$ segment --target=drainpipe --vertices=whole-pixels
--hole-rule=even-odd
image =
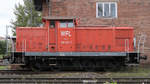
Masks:
[[[48,16],[51,16],[51,11],[50,0],[46,0],[46,2],[48,9]]]
[[[32,5],[30,11],[31,12],[30,15],[31,13],[30,20],[30,25],[33,26],[32,19],[33,19],[32,14]],[[31,4],[33,3],[32,0],[30,0]]]

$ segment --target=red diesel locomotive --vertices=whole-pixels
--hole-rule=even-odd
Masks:
[[[141,59],[140,53],[135,50],[134,37],[134,31],[132,27],[115,27],[93,26],[78,26],[78,21],[76,18],[72,17],[43,17],[44,27],[20,27],[16,28],[16,51],[12,52],[11,56],[12,64],[21,64],[32,67],[32,68],[41,69],[49,69],[53,70],[68,69],[73,69],[71,68],[78,69],[90,70],[103,69],[109,69],[113,68],[113,69],[117,68],[131,64],[139,64],[140,62],[140,57]]]

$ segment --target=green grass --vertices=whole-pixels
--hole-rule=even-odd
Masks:
[[[4,70],[9,68],[9,66],[0,66],[0,70]],[[0,59],[3,59],[3,56],[5,55],[0,54]]]
[[[4,55],[0,54],[0,59],[4,58],[3,57],[3,56]]]
[[[0,70],[5,70],[9,68],[9,66],[0,66]]]
[[[114,72],[106,72],[105,76],[108,77],[150,77],[150,66],[144,67],[140,66],[138,67],[128,68],[128,69]]]
[[[108,77],[149,77],[150,73],[142,72],[138,73],[140,72],[135,73],[125,72],[127,73],[122,72],[124,73],[120,72],[116,72],[118,73],[111,73],[105,76]]]

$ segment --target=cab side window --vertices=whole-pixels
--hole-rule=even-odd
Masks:
[[[51,28],[55,28],[55,21],[50,21],[50,23],[49,27]]]
[[[60,28],[73,28],[74,26],[74,25],[73,21],[60,21]]]
[[[60,28],[67,28],[67,22],[65,21],[61,21],[60,24]]]
[[[69,21],[68,24],[68,28],[70,28],[74,27],[74,25],[73,21]]]

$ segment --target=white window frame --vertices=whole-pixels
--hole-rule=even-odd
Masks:
[[[111,19],[119,17],[118,16],[118,9],[117,2],[97,2],[96,5],[96,18],[110,18]],[[103,11],[103,16],[98,16],[98,5],[101,4],[102,4],[103,8],[103,9],[105,12],[104,8],[104,4],[109,4],[109,9],[112,9],[110,8],[110,4],[115,4],[116,8],[116,16],[115,17],[111,17],[110,15],[110,17],[104,16],[104,12]],[[110,11],[112,10],[109,10],[109,15],[110,13]]]

